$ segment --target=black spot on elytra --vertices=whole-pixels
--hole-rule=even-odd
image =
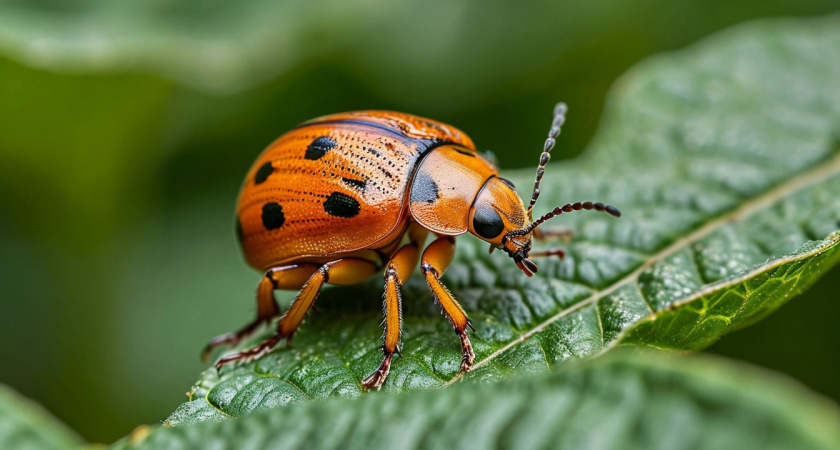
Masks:
[[[374,148],[369,147],[365,147],[365,150],[375,156],[381,158],[382,156],[382,155],[379,151]]]
[[[334,148],[338,145],[336,141],[329,137],[325,136],[322,136],[315,139],[308,145],[304,158],[308,160],[317,160],[323,157],[326,153]]]
[[[434,203],[439,197],[439,190],[438,186],[432,178],[425,172],[421,171],[417,175],[411,187],[410,198],[410,202],[417,202]]]
[[[365,189],[367,181],[366,179],[361,179],[361,180],[342,177],[342,181],[346,184],[350,186],[359,188],[363,190]]]
[[[262,183],[266,181],[269,176],[273,173],[273,168],[271,162],[267,162],[261,166],[256,173],[254,179],[254,184],[257,185]]]
[[[264,227],[268,230],[276,229],[282,227],[285,221],[284,213],[281,205],[275,202],[270,202],[263,205],[261,218]]]
[[[333,216],[345,218],[351,218],[355,216],[360,212],[361,206],[357,200],[345,194],[338,192],[333,192],[323,204],[324,210],[329,214]]]
[[[242,226],[241,220],[237,217],[235,225],[237,238],[240,243],[243,242],[245,237],[244,232]]]
[[[488,204],[484,203],[477,206],[473,218],[473,228],[478,235],[486,239],[492,239],[496,237],[504,231],[504,224],[498,212]]]

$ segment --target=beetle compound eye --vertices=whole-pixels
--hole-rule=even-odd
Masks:
[[[493,207],[488,204],[482,204],[477,206],[473,219],[473,228],[478,235],[486,239],[492,239],[504,232],[505,226],[500,215]]]

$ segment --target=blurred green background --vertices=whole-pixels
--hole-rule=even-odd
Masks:
[[[648,55],[681,48],[717,30],[758,17],[822,15],[840,9],[838,1],[678,1],[526,2],[363,1],[123,2],[0,1],[0,343],[0,380],[39,402],[90,440],[109,443],[141,423],[154,423],[172,411],[204,367],[197,354],[209,338],[243,324],[254,313],[253,292],[258,276],[242,262],[233,236],[232,211],[241,180],[254,158],[270,141],[299,122],[330,112],[370,108],[399,110],[434,118],[464,129],[482,149],[492,149],[505,169],[535,165],[554,103],[562,99],[570,105],[570,115],[556,154],[569,159],[583,150],[595,131],[608,87],[628,67]],[[833,270],[810,291],[758,325],[725,338],[710,350],[788,373],[823,394],[840,400],[840,353],[840,328],[836,326],[840,269]]]

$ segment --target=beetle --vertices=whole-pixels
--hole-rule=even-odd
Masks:
[[[247,264],[265,273],[256,287],[257,317],[238,331],[215,337],[202,351],[205,361],[218,346],[237,344],[261,325],[282,314],[272,292],[281,288],[300,291],[278,323],[275,334],[255,347],[218,359],[217,370],[227,363],[252,361],[273,350],[282,340],[290,341],[324,285],[347,285],[360,283],[382,270],[384,274],[384,311],[383,360],[379,367],[361,383],[363,388],[380,388],[387,378],[394,353],[401,355],[401,287],[420,262],[420,271],[436,301],[459,337],[462,353],[460,369],[468,372],[476,359],[466,328],[475,330],[462,307],[440,279],[454,257],[455,237],[468,232],[489,243],[491,250],[502,249],[529,278],[539,269],[530,256],[564,255],[560,250],[531,253],[532,238],[545,238],[549,233],[536,228],[554,216],[581,209],[602,211],[619,218],[619,209],[596,202],[580,202],[563,205],[532,221],[532,212],[540,193],[541,180],[566,114],[567,106],[561,102],[555,107],[552,124],[539,161],[530,203],[526,209],[513,184],[500,176],[496,167],[478,152],[470,138],[458,129],[436,121],[403,113],[380,111],[358,111],[325,116],[304,123],[278,138],[261,154],[250,169],[240,191],[236,211],[237,235]],[[430,233],[435,239],[421,252]]]

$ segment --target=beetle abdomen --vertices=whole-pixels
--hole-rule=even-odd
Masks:
[[[328,116],[305,123],[279,138],[262,153],[248,173],[240,193],[237,209],[238,233],[245,257],[249,264],[260,270],[306,257],[321,257],[368,248],[385,239],[405,220],[405,196],[408,184],[417,161],[423,154],[440,145],[454,143],[473,149],[473,144],[467,136],[453,127],[419,117],[396,113],[369,111]]]

